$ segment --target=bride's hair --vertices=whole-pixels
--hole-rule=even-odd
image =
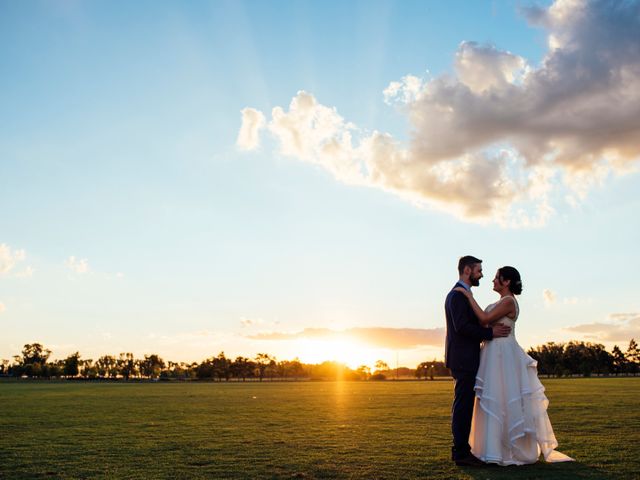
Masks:
[[[508,266],[504,266],[498,270],[499,276],[502,281],[510,280],[509,289],[514,295],[520,295],[522,292],[522,283],[520,274],[514,267]]]

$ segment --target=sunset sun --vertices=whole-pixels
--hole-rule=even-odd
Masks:
[[[355,369],[364,365],[372,369],[382,353],[380,349],[375,348],[362,342],[346,337],[340,337],[329,339],[311,339],[305,338],[296,340],[296,350],[300,352],[299,358],[302,362],[309,363],[320,363],[324,361],[334,361],[344,364],[350,368]]]

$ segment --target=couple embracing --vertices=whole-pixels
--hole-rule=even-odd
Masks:
[[[537,376],[537,362],[526,354],[515,339],[514,330],[519,313],[519,307],[515,296],[522,292],[522,283],[519,272],[515,268],[507,266],[500,268],[493,279],[493,290],[500,294],[500,299],[483,310],[472,297],[471,286],[478,286],[482,276],[482,261],[472,256],[461,257],[458,264],[459,280],[446,297],[445,307],[447,327],[445,354],[446,366],[450,369],[455,382],[452,412],[452,427],[453,439],[452,458],[459,466],[480,466],[489,464],[508,465],[519,465],[536,463],[541,452],[548,463],[574,460],[555,450],[558,444],[546,411],[548,403],[543,386]]]

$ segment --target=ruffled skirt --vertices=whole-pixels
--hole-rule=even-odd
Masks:
[[[470,444],[474,455],[484,461],[501,465],[519,465],[535,463],[542,453],[547,462],[573,461],[573,459],[555,450],[558,445],[547,412],[548,400],[544,393],[545,389],[537,375],[537,362],[522,349],[513,336],[486,342],[483,347],[475,385],[476,397],[470,439]]]

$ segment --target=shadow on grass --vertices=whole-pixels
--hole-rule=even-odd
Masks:
[[[460,469],[472,478],[479,480],[526,479],[563,480],[582,479],[613,480],[620,477],[593,466],[578,462],[571,462],[550,464],[541,462],[532,465],[500,467],[498,466],[474,468],[467,467]]]

